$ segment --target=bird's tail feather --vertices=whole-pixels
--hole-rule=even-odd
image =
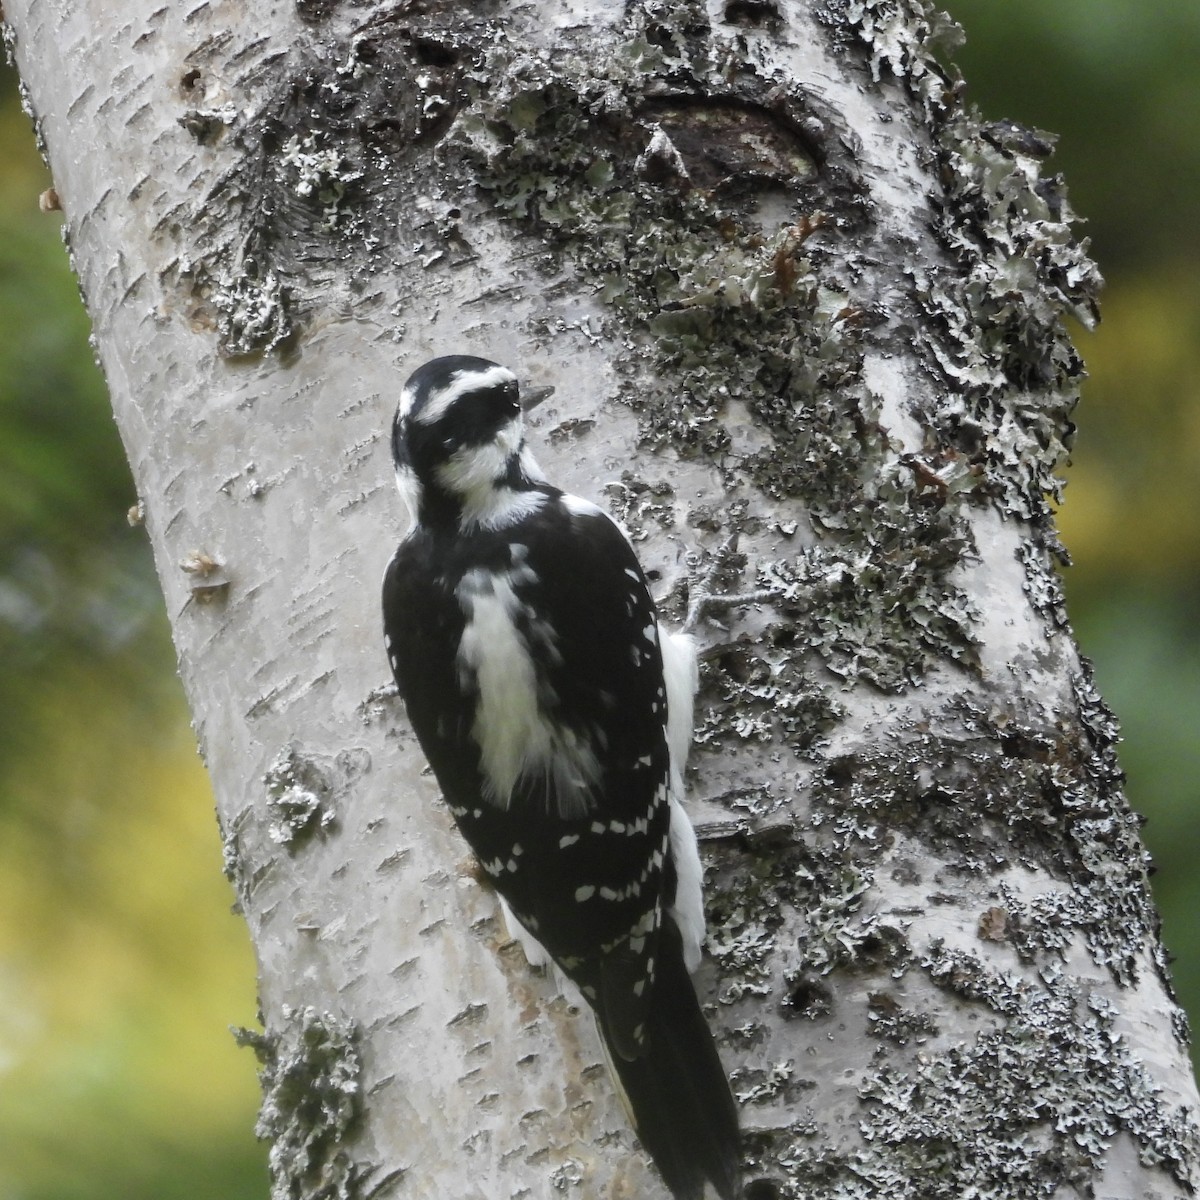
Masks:
[[[704,1200],[706,1179],[723,1200],[737,1200],[740,1176],[740,1140],[736,1107],[710,1031],[683,960],[679,934],[669,916],[662,923],[654,992],[647,1016],[646,1052],[634,1059],[623,1058],[607,1034],[602,1011],[597,1014],[610,1065],[638,1135],[676,1200]]]

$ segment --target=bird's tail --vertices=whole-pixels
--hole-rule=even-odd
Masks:
[[[704,1200],[706,1179],[723,1200],[737,1200],[740,1180],[740,1138],[735,1101],[684,961],[680,936],[672,919],[664,914],[660,934],[653,996],[647,1012],[645,1050],[638,1058],[623,1058],[606,1030],[602,1006],[596,1015],[610,1065],[635,1130],[676,1200]]]

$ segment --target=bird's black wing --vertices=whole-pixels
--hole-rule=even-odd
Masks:
[[[665,732],[666,700],[655,612],[643,573],[625,536],[600,509],[554,494],[529,518],[499,531],[484,531],[441,544],[421,530],[402,543],[385,576],[384,609],[388,652],[412,724],[463,834],[520,920],[596,1004],[608,1007],[613,1040],[620,1054],[637,1054],[668,878],[669,760]]]

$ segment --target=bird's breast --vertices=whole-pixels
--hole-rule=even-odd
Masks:
[[[526,566],[507,571],[474,568],[465,574],[455,592],[465,620],[457,657],[458,680],[464,693],[474,694],[475,714],[470,733],[479,751],[485,801],[507,810],[516,801],[568,819],[586,815],[594,805],[593,789],[602,774],[594,738],[561,722],[555,714],[558,707],[548,669],[556,659],[556,632],[519,593],[519,584],[535,582]]]

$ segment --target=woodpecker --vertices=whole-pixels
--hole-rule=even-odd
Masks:
[[[691,639],[660,627],[645,577],[627,537],[603,510],[548,483],[524,441],[521,392],[513,372],[486,359],[458,355],[431,360],[412,373],[401,393],[390,439],[397,482],[415,521],[386,568],[383,590],[384,645],[410,721],[456,823],[501,898],[510,929],[532,963],[549,958],[578,989],[594,1013],[618,1091],[641,1141],[677,1200],[703,1200],[709,1184],[722,1200],[734,1200],[739,1190],[739,1135],[735,1103],[691,980],[705,932],[696,836],[680,801],[698,671]]]

